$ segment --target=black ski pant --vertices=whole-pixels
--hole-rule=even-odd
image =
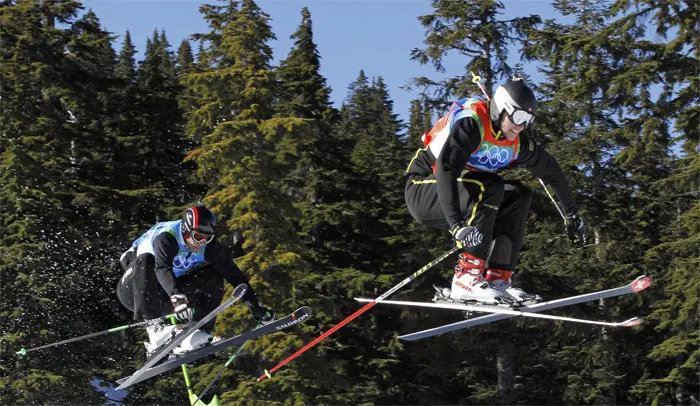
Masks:
[[[458,179],[458,196],[461,213],[466,225],[477,227],[483,234],[483,240],[480,245],[464,250],[474,256],[483,259],[489,259],[489,267],[506,270],[515,271],[523,242],[525,229],[532,198],[531,191],[519,182],[513,181],[506,181],[496,174],[466,170]],[[436,179],[434,175],[424,177],[414,176],[409,177],[405,187],[405,198],[410,213],[419,222],[429,227],[447,231],[449,227],[438,199]],[[496,242],[491,250],[491,241]]]
[[[136,256],[133,251],[129,251],[122,256],[121,263],[124,273],[117,286],[117,294],[121,303],[134,314],[134,320],[153,319],[173,313],[173,309],[168,295],[158,281],[155,271],[155,257],[151,254],[144,254]],[[195,310],[194,320],[199,320],[214,309],[221,303],[224,292],[224,284],[223,277],[211,266],[205,266],[190,271],[186,274],[176,279],[176,286],[179,291],[186,296]],[[215,318],[203,326],[202,330],[211,331],[215,322]]]

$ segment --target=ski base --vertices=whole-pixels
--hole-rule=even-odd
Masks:
[[[651,278],[643,275],[637,278],[632,282],[626,285],[611,289],[605,290],[543,302],[523,308],[517,308],[518,311],[524,313],[535,313],[548,310],[596,300],[640,292],[651,285]],[[519,316],[521,314],[490,314],[434,328],[397,337],[402,340],[412,341],[430,337],[487,323]],[[619,326],[630,327],[637,325],[642,322],[640,318],[633,318],[619,324]],[[483,310],[486,311],[486,306],[479,305]]]
[[[240,345],[250,340],[288,328],[303,322],[311,316],[312,312],[309,307],[305,306],[298,309],[294,312],[282,318],[260,327],[233,337],[221,340],[178,357],[170,359],[160,364],[144,370],[139,376],[123,378],[116,382],[120,384],[120,388],[124,388],[152,377],[171,370],[185,364],[191,363],[206,356],[226,349],[232,346]],[[125,385],[129,379],[129,384]]]

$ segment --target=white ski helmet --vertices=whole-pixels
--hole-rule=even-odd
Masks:
[[[524,82],[522,78],[515,78],[500,86],[496,90],[490,104],[490,117],[495,124],[499,124],[504,110],[513,124],[529,126],[534,120],[537,106],[537,102],[534,93]]]

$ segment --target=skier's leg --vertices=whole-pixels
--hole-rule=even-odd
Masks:
[[[462,216],[465,220],[465,225],[470,225],[479,229],[483,236],[482,243],[467,250],[470,254],[483,259],[487,257],[491,241],[495,219],[503,196],[504,181],[498,175],[482,172],[472,172],[464,173],[458,180],[458,198]],[[410,213],[419,222],[429,227],[447,231],[449,227],[438,199],[437,188],[434,175],[422,178],[414,176],[407,181],[405,189],[405,198]]]
[[[136,256],[134,250],[130,249],[122,254],[120,258],[120,265],[124,271],[124,273],[117,284],[116,291],[118,297],[123,306],[133,312],[134,308],[133,287],[133,263]]]
[[[503,196],[504,181],[498,175],[481,172],[466,172],[458,180],[458,196],[465,224],[477,227],[483,233],[483,239],[480,245],[466,249],[461,255],[454,274],[450,298],[460,300],[475,300],[494,303],[500,295],[500,291],[492,288],[485,280],[483,276],[485,260],[489,252],[495,218]],[[408,208],[413,217],[425,225],[430,227],[447,230],[448,226],[438,199],[435,179],[432,175],[425,178],[412,177],[407,183],[405,193]]]
[[[164,316],[172,312],[172,307],[168,295],[162,288],[155,273],[155,257],[149,253],[138,255],[133,263],[132,281],[134,310],[134,320],[147,319],[151,319]]]
[[[178,289],[184,293],[195,309],[195,313],[194,320],[199,320],[205,316],[221,304],[224,293],[224,281],[222,276],[211,266],[206,266],[201,268],[191,271],[176,280]],[[216,319],[215,318],[202,327],[203,330],[212,331]]]
[[[223,297],[224,285],[223,277],[211,266],[206,266],[201,268],[194,270],[176,280],[178,289],[186,295],[195,309],[195,313],[194,320],[200,320],[214,309],[220,305]],[[216,321],[215,317],[183,341],[173,352],[177,354],[182,354],[203,346],[208,343],[220,340],[220,337],[215,336],[211,333]]]
[[[125,272],[130,266],[133,262],[136,257],[135,249],[131,248],[123,253],[120,258],[120,265]]]
[[[489,265],[487,270],[486,279],[508,296],[520,301],[526,300],[528,301],[539,300],[539,296],[529,295],[522,290],[511,286],[511,279],[515,273],[521,248],[523,243],[526,225],[532,198],[532,192],[519,182],[507,182],[505,189],[505,195],[496,218],[494,229],[494,247],[489,260]]]

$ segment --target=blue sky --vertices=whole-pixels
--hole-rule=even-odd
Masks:
[[[347,86],[356,79],[362,68],[369,77],[382,76],[387,84],[397,113],[407,122],[410,102],[417,95],[400,88],[416,76],[427,76],[434,79],[443,78],[429,66],[410,60],[410,50],[417,47],[422,48],[425,30],[416,18],[434,11],[427,0],[257,0],[257,4],[272,17],[271,26],[277,38],[269,44],[273,47],[275,64],[286,57],[293,44],[289,37],[297,28],[301,20],[301,9],[306,6],[311,12],[315,41],[322,59],[321,71],[333,91],[331,98],[338,109],[346,96]],[[105,29],[119,36],[114,46],[119,52],[124,34],[128,29],[138,52],[137,59],[142,58],[146,41],[156,29],[165,31],[174,51],[183,39],[194,33],[207,32],[208,28],[198,9],[200,4],[218,4],[218,1],[188,0],[82,0],[86,9],[93,9]],[[551,11],[549,0],[504,0],[506,8],[504,18],[537,12],[544,17],[550,17]],[[461,72],[466,62],[457,57],[447,59],[447,75],[451,76]]]

